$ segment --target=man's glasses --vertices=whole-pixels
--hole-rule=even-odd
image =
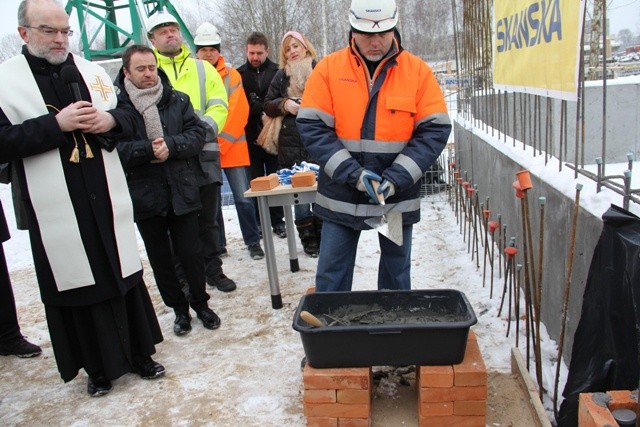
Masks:
[[[68,28],[64,29],[58,29],[45,25],[41,25],[36,27],[27,25],[22,26],[25,28],[37,30],[41,32],[46,36],[51,37],[55,37],[59,33],[65,37],[70,37],[74,35],[74,31]]]

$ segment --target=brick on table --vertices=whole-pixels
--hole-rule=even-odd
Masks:
[[[456,415],[448,416],[425,416],[419,415],[419,425],[422,427],[485,427],[485,416],[454,416]]]
[[[454,385],[459,386],[487,386],[487,373],[483,358],[476,340],[468,340],[463,361],[459,364],[453,365],[454,377]]]

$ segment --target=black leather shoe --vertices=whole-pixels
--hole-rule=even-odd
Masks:
[[[179,336],[185,335],[190,332],[192,328],[191,325],[191,316],[188,314],[177,314],[174,321],[174,325],[173,329],[175,334]]]
[[[154,379],[162,376],[165,374],[165,370],[164,366],[159,363],[155,361],[150,357],[146,357],[140,361],[133,363],[134,371],[143,379]]]
[[[21,358],[29,358],[39,356],[42,352],[40,347],[27,341],[23,336],[18,338],[7,342],[0,343],[0,355],[6,356],[9,355],[14,355]]]
[[[219,290],[223,292],[229,292],[234,291],[237,287],[234,281],[226,276],[224,273],[220,273],[213,277],[207,280],[207,284],[210,286],[215,287]]]
[[[87,390],[88,394],[92,397],[98,397],[103,396],[109,393],[112,389],[112,385],[111,381],[102,375],[92,376],[91,375],[88,377]]]
[[[209,308],[206,308],[198,312],[197,316],[202,322],[204,327],[208,329],[216,329],[220,327],[221,321],[215,312]]]

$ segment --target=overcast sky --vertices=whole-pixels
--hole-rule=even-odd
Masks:
[[[607,13],[610,25],[610,33],[615,34],[622,29],[629,29],[634,33],[640,32],[640,0],[608,0],[609,7]],[[2,34],[17,32],[17,10],[20,0],[2,0],[2,13],[0,13],[0,28]],[[71,23],[72,27],[77,27],[77,19],[73,18]],[[192,0],[180,0],[180,3],[187,3]],[[178,4],[178,1],[174,1],[174,5]]]

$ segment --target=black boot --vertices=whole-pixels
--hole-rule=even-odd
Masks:
[[[314,226],[314,221],[313,217],[310,217],[299,220],[295,220],[295,222],[304,251],[306,254],[312,257],[317,257],[319,252],[319,248]]]

